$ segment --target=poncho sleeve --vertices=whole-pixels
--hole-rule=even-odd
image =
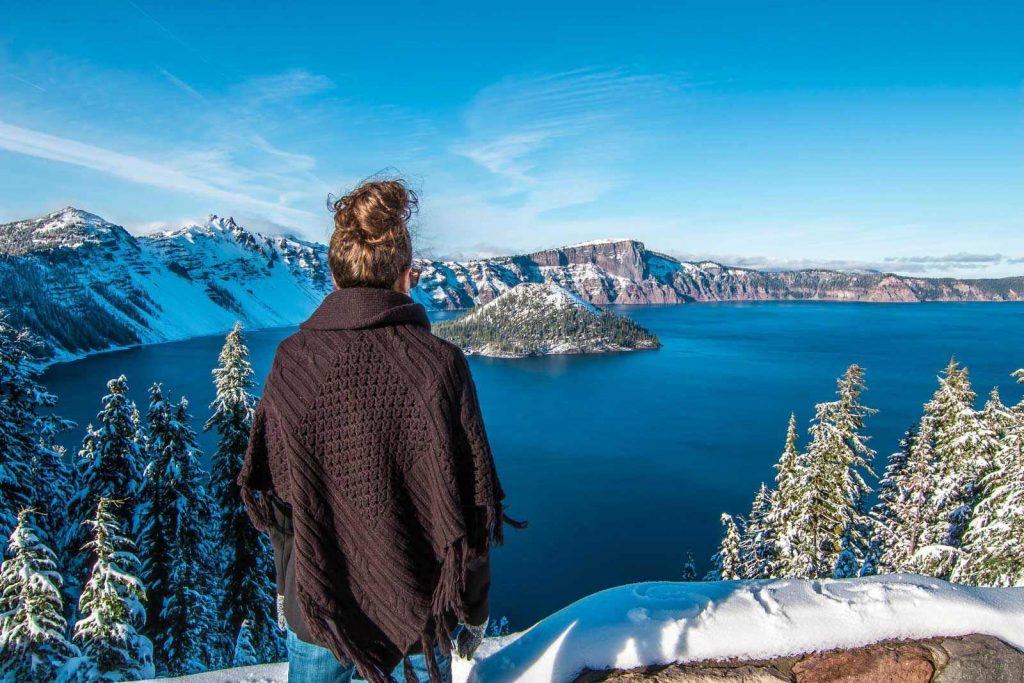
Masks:
[[[254,412],[249,441],[237,483],[241,488],[241,495],[249,516],[255,527],[268,533],[274,526],[274,517],[271,496],[274,487],[269,460],[269,450],[266,399],[261,399]]]
[[[466,530],[471,552],[476,555],[484,554],[491,543],[500,544],[503,540],[503,521],[521,529],[525,524],[507,518],[504,513],[504,492],[499,481],[490,444],[486,432],[474,382],[465,358],[460,351],[456,359],[459,400],[456,441],[462,444],[465,451],[465,465],[472,473],[472,481],[464,484],[461,491],[466,519]]]

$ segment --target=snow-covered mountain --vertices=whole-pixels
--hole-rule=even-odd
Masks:
[[[594,304],[654,304],[717,301],[802,300],[893,302],[945,301],[1024,301],[1024,277],[970,280],[915,278],[883,273],[853,273],[824,270],[767,272],[726,266],[712,262],[686,262],[649,250],[637,240],[603,240],[524,255],[492,258],[466,262],[421,262],[424,269],[417,295],[426,306],[443,309],[460,309],[487,302],[521,282],[551,282]]]
[[[242,228],[233,219],[210,216],[206,222],[139,238],[93,214],[69,207],[44,217],[0,226],[0,305],[16,324],[29,326],[50,346],[54,359],[71,358],[106,349],[135,344],[159,342],[224,332],[240,319],[249,328],[293,325],[307,317],[331,287],[325,247],[288,237],[269,237]]]
[[[658,348],[661,344],[655,336],[627,318],[603,311],[557,285],[546,283],[521,283],[487,303],[474,308],[460,318],[435,325],[434,332],[458,345],[468,354],[502,357],[521,357],[537,355],[591,353]]]
[[[237,319],[249,328],[293,325],[304,319],[331,288],[325,246],[288,237],[262,235],[239,226],[233,219],[210,216],[206,222],[139,238],[93,214],[70,207],[41,218],[0,225],[0,308],[6,309],[14,324],[28,326],[49,345],[53,359],[69,359],[112,348],[226,332]],[[876,273],[850,273],[822,270],[764,272],[705,262],[687,263],[647,249],[641,241],[618,239],[597,241],[528,254],[457,262],[419,261],[425,272],[412,297],[434,310],[464,309],[488,302],[521,283],[553,283],[591,304],[639,304],[753,300],[904,301],[1024,301],[1024,277],[984,280],[926,279]]]

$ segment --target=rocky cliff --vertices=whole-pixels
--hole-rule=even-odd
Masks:
[[[920,278],[878,273],[852,273],[824,270],[769,272],[731,267],[712,262],[685,262],[646,249],[643,243],[633,240],[607,240],[516,256],[492,258],[462,263],[422,261],[425,270],[418,296],[424,304],[441,309],[465,308],[489,301],[520,282],[552,282],[595,304],[669,304],[690,302],[794,300],[894,302],[957,301],[1024,301],[1024,277],[971,280]]]

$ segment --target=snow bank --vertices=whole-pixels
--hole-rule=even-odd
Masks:
[[[152,679],[148,681],[142,681],[138,683],[288,683],[287,663],[261,665],[244,667],[209,672],[187,676],[174,678]]]
[[[829,649],[857,647],[885,640],[980,634],[993,636],[1024,650],[1024,588],[973,588],[911,574],[858,579],[810,581],[791,580],[636,584],[606,590],[583,599],[546,618],[524,633],[484,642],[474,663],[455,661],[455,683],[560,683],[574,680],[584,669],[635,668],[640,666],[727,659],[767,659]],[[286,682],[286,665],[280,664],[210,673],[181,679],[190,683]]]
[[[619,587],[591,595],[545,619],[524,634],[478,662],[469,680],[485,683],[571,681],[584,669],[596,670],[722,659],[763,659],[837,648],[850,648],[890,639],[914,639],[975,633],[995,636],[1018,648],[1024,649],[1024,588],[991,589],[959,586],[910,574],[837,581],[803,581],[793,580],[687,583],[645,583]]]

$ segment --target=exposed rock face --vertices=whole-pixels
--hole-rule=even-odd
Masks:
[[[996,638],[982,635],[961,636],[917,641],[882,643],[855,649],[810,654],[794,658],[783,658],[766,662],[710,662],[626,671],[587,672],[578,678],[576,683],[656,681],[660,683],[709,683],[719,681],[751,683],[775,683],[781,681],[796,683],[948,683],[1024,682],[1024,654]]]
[[[989,280],[968,280],[913,278],[890,274],[841,272],[822,270],[767,272],[724,266],[713,262],[687,263],[647,250],[642,243],[632,240],[596,242],[512,257],[502,257],[461,263],[447,262],[421,262],[425,269],[416,297],[431,308],[456,309],[487,302],[521,282],[553,282],[593,304],[659,304],[710,301],[813,300],[887,302],[952,301],[1024,301],[1024,277]]]

